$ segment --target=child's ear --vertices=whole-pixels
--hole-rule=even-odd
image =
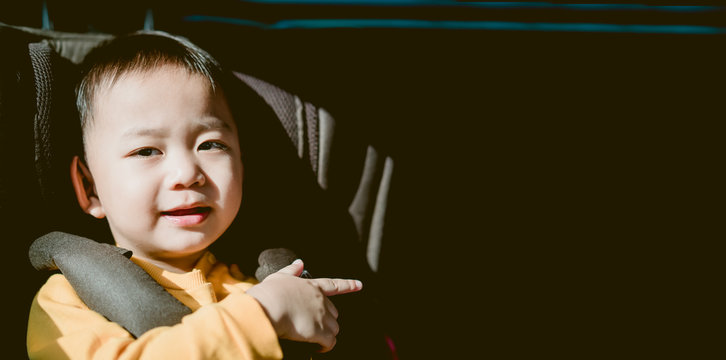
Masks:
[[[85,164],[80,160],[78,156],[75,155],[71,163],[70,173],[71,179],[79,205],[87,213],[95,217],[100,219],[105,217],[105,213],[95,190],[95,187],[92,176]]]

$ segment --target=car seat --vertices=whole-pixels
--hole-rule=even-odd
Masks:
[[[232,72],[236,78],[232,98],[255,99],[257,119],[241,123],[240,135],[245,151],[245,197],[239,218],[212,250],[217,254],[235,254],[228,259],[241,264],[244,272],[252,275],[259,251],[273,247],[290,247],[306,260],[309,270],[316,276],[356,277],[364,281],[371,292],[375,292],[375,273],[381,246],[388,186],[392,173],[392,160],[364,141],[340,140],[335,118],[324,109],[272,84],[241,72]],[[25,255],[32,240],[52,231],[63,231],[106,243],[112,243],[109,231],[102,223],[85,215],[75,203],[68,174],[70,159],[81,152],[79,123],[74,104],[74,86],[78,72],[76,66],[90,49],[112,35],[67,33],[19,27],[0,24],[0,45],[6,50],[0,68],[0,141],[13,151],[5,151],[0,157],[4,169],[0,178],[0,217],[14,261],[5,264],[8,271],[23,275],[12,283],[22,293],[14,307],[27,309],[34,293],[48,274],[34,272]],[[360,348],[346,347],[346,343],[364,343],[381,326],[370,322],[376,315],[377,301],[364,294],[334,298],[342,313],[366,303],[370,311],[350,313],[349,317],[341,320],[362,324],[340,336],[338,349],[329,356],[355,358],[367,354]],[[22,311],[15,323],[19,329],[27,319],[27,311]],[[16,343],[24,343],[24,331],[16,331]],[[237,101],[230,100],[234,112]]]

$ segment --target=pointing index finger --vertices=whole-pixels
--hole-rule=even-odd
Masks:
[[[345,279],[317,278],[319,279],[310,280],[315,282],[322,291],[325,296],[339,295],[358,291],[362,289],[362,284],[359,280]]]

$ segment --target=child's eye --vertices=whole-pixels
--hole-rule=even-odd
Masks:
[[[161,153],[158,149],[150,148],[142,148],[135,151],[131,154],[132,156],[147,157],[148,157],[156,155],[161,155]]]
[[[199,145],[198,150],[202,151],[213,150],[225,150],[228,148],[225,144],[215,141],[206,141]]]

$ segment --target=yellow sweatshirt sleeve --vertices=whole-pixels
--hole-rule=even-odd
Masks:
[[[27,341],[29,359],[282,359],[282,353],[277,336],[264,311],[254,298],[241,292],[232,293],[220,302],[206,305],[182,319],[182,323],[169,327],[158,327],[135,339],[119,325],[108,320],[85,305],[62,275],[53,275],[36,295],[30,310]]]

